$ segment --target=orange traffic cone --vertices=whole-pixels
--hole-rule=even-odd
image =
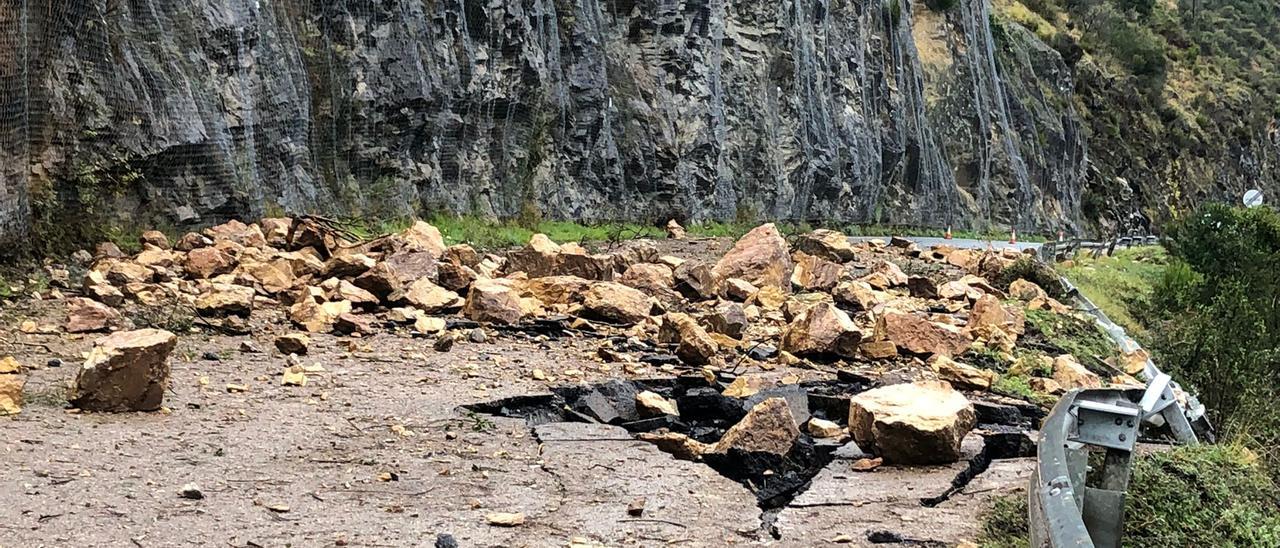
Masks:
[[[1009,242],[1011,244],[1016,245],[1017,243],[1017,237],[1016,228],[1011,230],[1011,236]]]
[[[945,233],[944,239],[949,240],[953,239],[952,230],[950,226],[948,226]]]

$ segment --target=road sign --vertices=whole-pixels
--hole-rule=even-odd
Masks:
[[[1263,205],[1264,201],[1263,195],[1261,191],[1257,189],[1252,189],[1245,193],[1243,201],[1246,207],[1254,208]]]

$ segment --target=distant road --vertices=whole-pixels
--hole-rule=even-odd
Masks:
[[[965,249],[986,249],[990,247],[997,249],[1003,249],[1013,247],[1019,250],[1036,249],[1042,247],[1043,243],[1024,243],[1010,244],[1005,240],[948,239],[935,237],[921,237],[907,236],[902,238],[915,242],[925,250],[935,245],[949,245],[956,248]],[[859,236],[849,238],[855,242],[863,242],[878,239],[889,242],[890,236]]]

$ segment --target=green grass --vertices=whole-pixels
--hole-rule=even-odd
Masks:
[[[1168,262],[1168,255],[1162,247],[1142,247],[1118,250],[1114,256],[1094,259],[1083,256],[1077,257],[1069,267],[1060,267],[1060,273],[1078,287],[1080,292],[1099,307],[1106,315],[1140,341],[1145,340],[1148,331],[1136,318],[1148,304],[1155,287],[1162,277]]]
[[[1119,352],[1117,345],[1092,319],[1059,314],[1044,310],[1027,310],[1028,338],[1042,338],[1039,343],[1047,343],[1051,348],[1045,350],[1059,350],[1072,355],[1083,365],[1107,379],[1112,375],[1109,371],[1101,367],[1098,361],[1118,356]]]
[[[1274,486],[1251,452],[1236,445],[1202,445],[1177,448],[1167,452],[1140,455],[1135,461],[1127,499],[1123,547],[1248,546],[1280,546],[1280,503],[1274,493]],[[1026,495],[997,498],[983,517],[983,525],[979,545],[985,548],[1009,548],[1029,546]]]
[[[1024,548],[1030,545],[1029,530],[1028,499],[1022,494],[995,498],[993,504],[982,516],[982,527],[979,545],[983,548]]]

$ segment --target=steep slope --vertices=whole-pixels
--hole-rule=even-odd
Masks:
[[[38,233],[74,241],[112,223],[188,226],[278,210],[376,216],[440,210],[500,216],[649,220],[758,218],[967,226],[1016,225],[1024,229],[1078,226],[1087,155],[1068,68],[1057,52],[1017,26],[994,27],[987,1],[961,2],[945,8],[911,1],[581,0],[388,0],[383,2],[311,0],[59,0],[39,9],[0,8],[0,22],[24,39],[0,44],[0,52],[18,69],[6,83],[5,106],[21,127],[7,135],[1,231],[13,237],[34,224]]]

